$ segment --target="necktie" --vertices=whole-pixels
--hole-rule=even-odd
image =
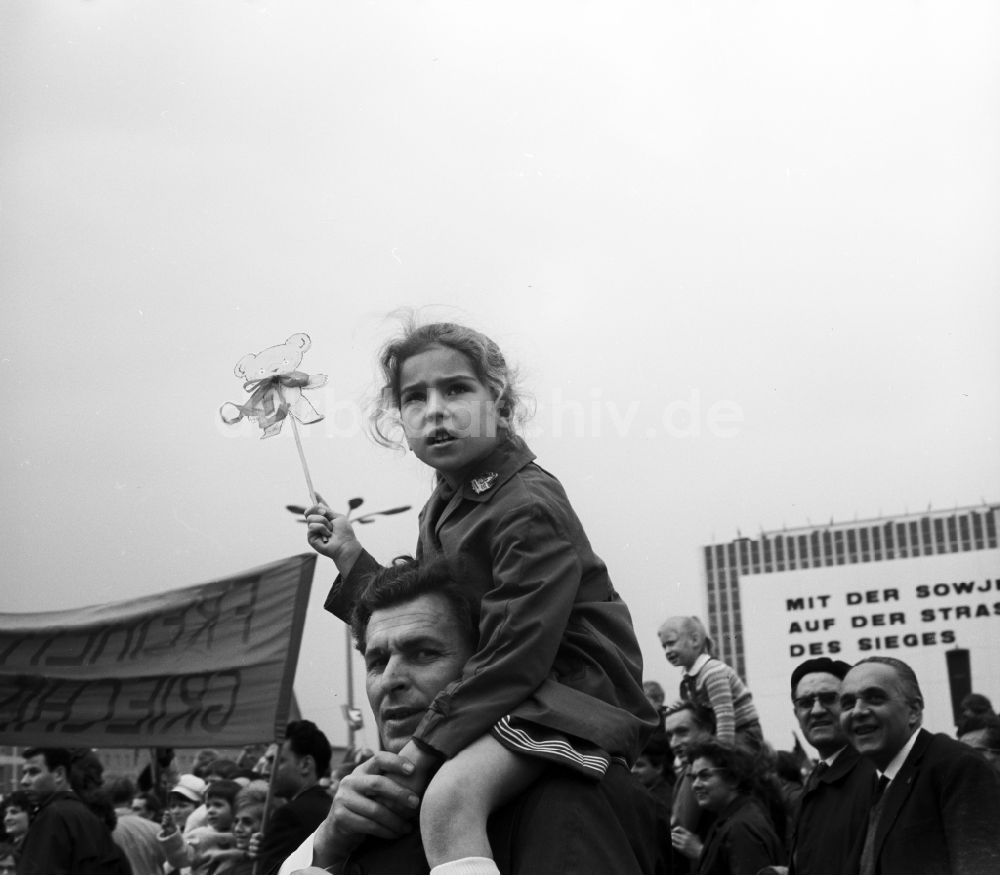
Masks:
[[[885,791],[891,780],[884,774],[879,776],[873,795],[872,804],[873,809],[880,808],[880,804]]]
[[[873,791],[871,807],[869,813],[867,829],[859,867],[859,875],[874,875],[875,870],[874,847],[878,823],[885,791],[891,780],[884,775],[880,775]]]
[[[810,773],[807,779],[804,792],[808,793],[812,791],[818,786],[821,777],[830,766],[825,762],[820,760]]]

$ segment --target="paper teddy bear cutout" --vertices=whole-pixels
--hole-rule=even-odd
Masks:
[[[262,430],[261,439],[278,434],[286,417],[290,415],[303,424],[318,422],[324,418],[302,394],[303,390],[323,387],[327,382],[327,375],[310,375],[297,370],[304,354],[311,347],[311,340],[306,333],[295,333],[283,343],[266,349],[256,354],[247,354],[235,365],[234,374],[244,380],[244,389],[251,393],[250,398],[242,405],[227,401],[220,409],[220,415],[226,424],[236,424],[245,418],[254,420]]]

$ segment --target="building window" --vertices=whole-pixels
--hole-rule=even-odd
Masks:
[[[911,556],[917,556],[921,555],[921,546],[920,529],[916,521],[911,521],[909,525],[910,534]],[[923,542],[926,546],[922,553],[927,554],[930,540],[929,531],[929,521],[925,517],[923,521],[926,525],[927,529],[927,536]]]
[[[991,510],[985,514],[988,546],[994,549],[997,545],[997,539],[996,522],[994,512]]]
[[[833,564],[832,534],[829,530],[823,531],[823,549],[824,565],[828,566]]]
[[[968,515],[964,515],[959,518],[959,527],[961,540],[960,542],[962,550],[967,551],[971,549],[971,545],[969,521]]]
[[[975,511],[971,513],[975,543],[975,549],[983,549],[984,543],[982,520],[981,515]]]
[[[957,516],[952,516],[947,519],[946,524],[947,538],[946,540],[948,552],[955,552],[960,549],[958,542],[957,520]]]
[[[870,559],[869,536],[869,532],[867,528],[861,528],[858,532],[860,542],[861,556],[861,562],[868,562]]]

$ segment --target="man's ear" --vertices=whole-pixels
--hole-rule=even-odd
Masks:
[[[312,755],[306,754],[299,759],[299,772],[304,776],[308,774],[309,772],[316,773],[316,763],[314,758]]]

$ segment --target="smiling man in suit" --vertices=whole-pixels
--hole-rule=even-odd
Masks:
[[[878,783],[873,789],[871,808],[863,841],[860,836],[860,875],[983,875],[1000,871],[1000,780],[982,757],[944,734],[932,734],[921,728],[924,700],[915,674],[908,664],[890,657],[873,656],[858,662],[844,677],[840,696],[841,722],[851,744],[875,766]]]

